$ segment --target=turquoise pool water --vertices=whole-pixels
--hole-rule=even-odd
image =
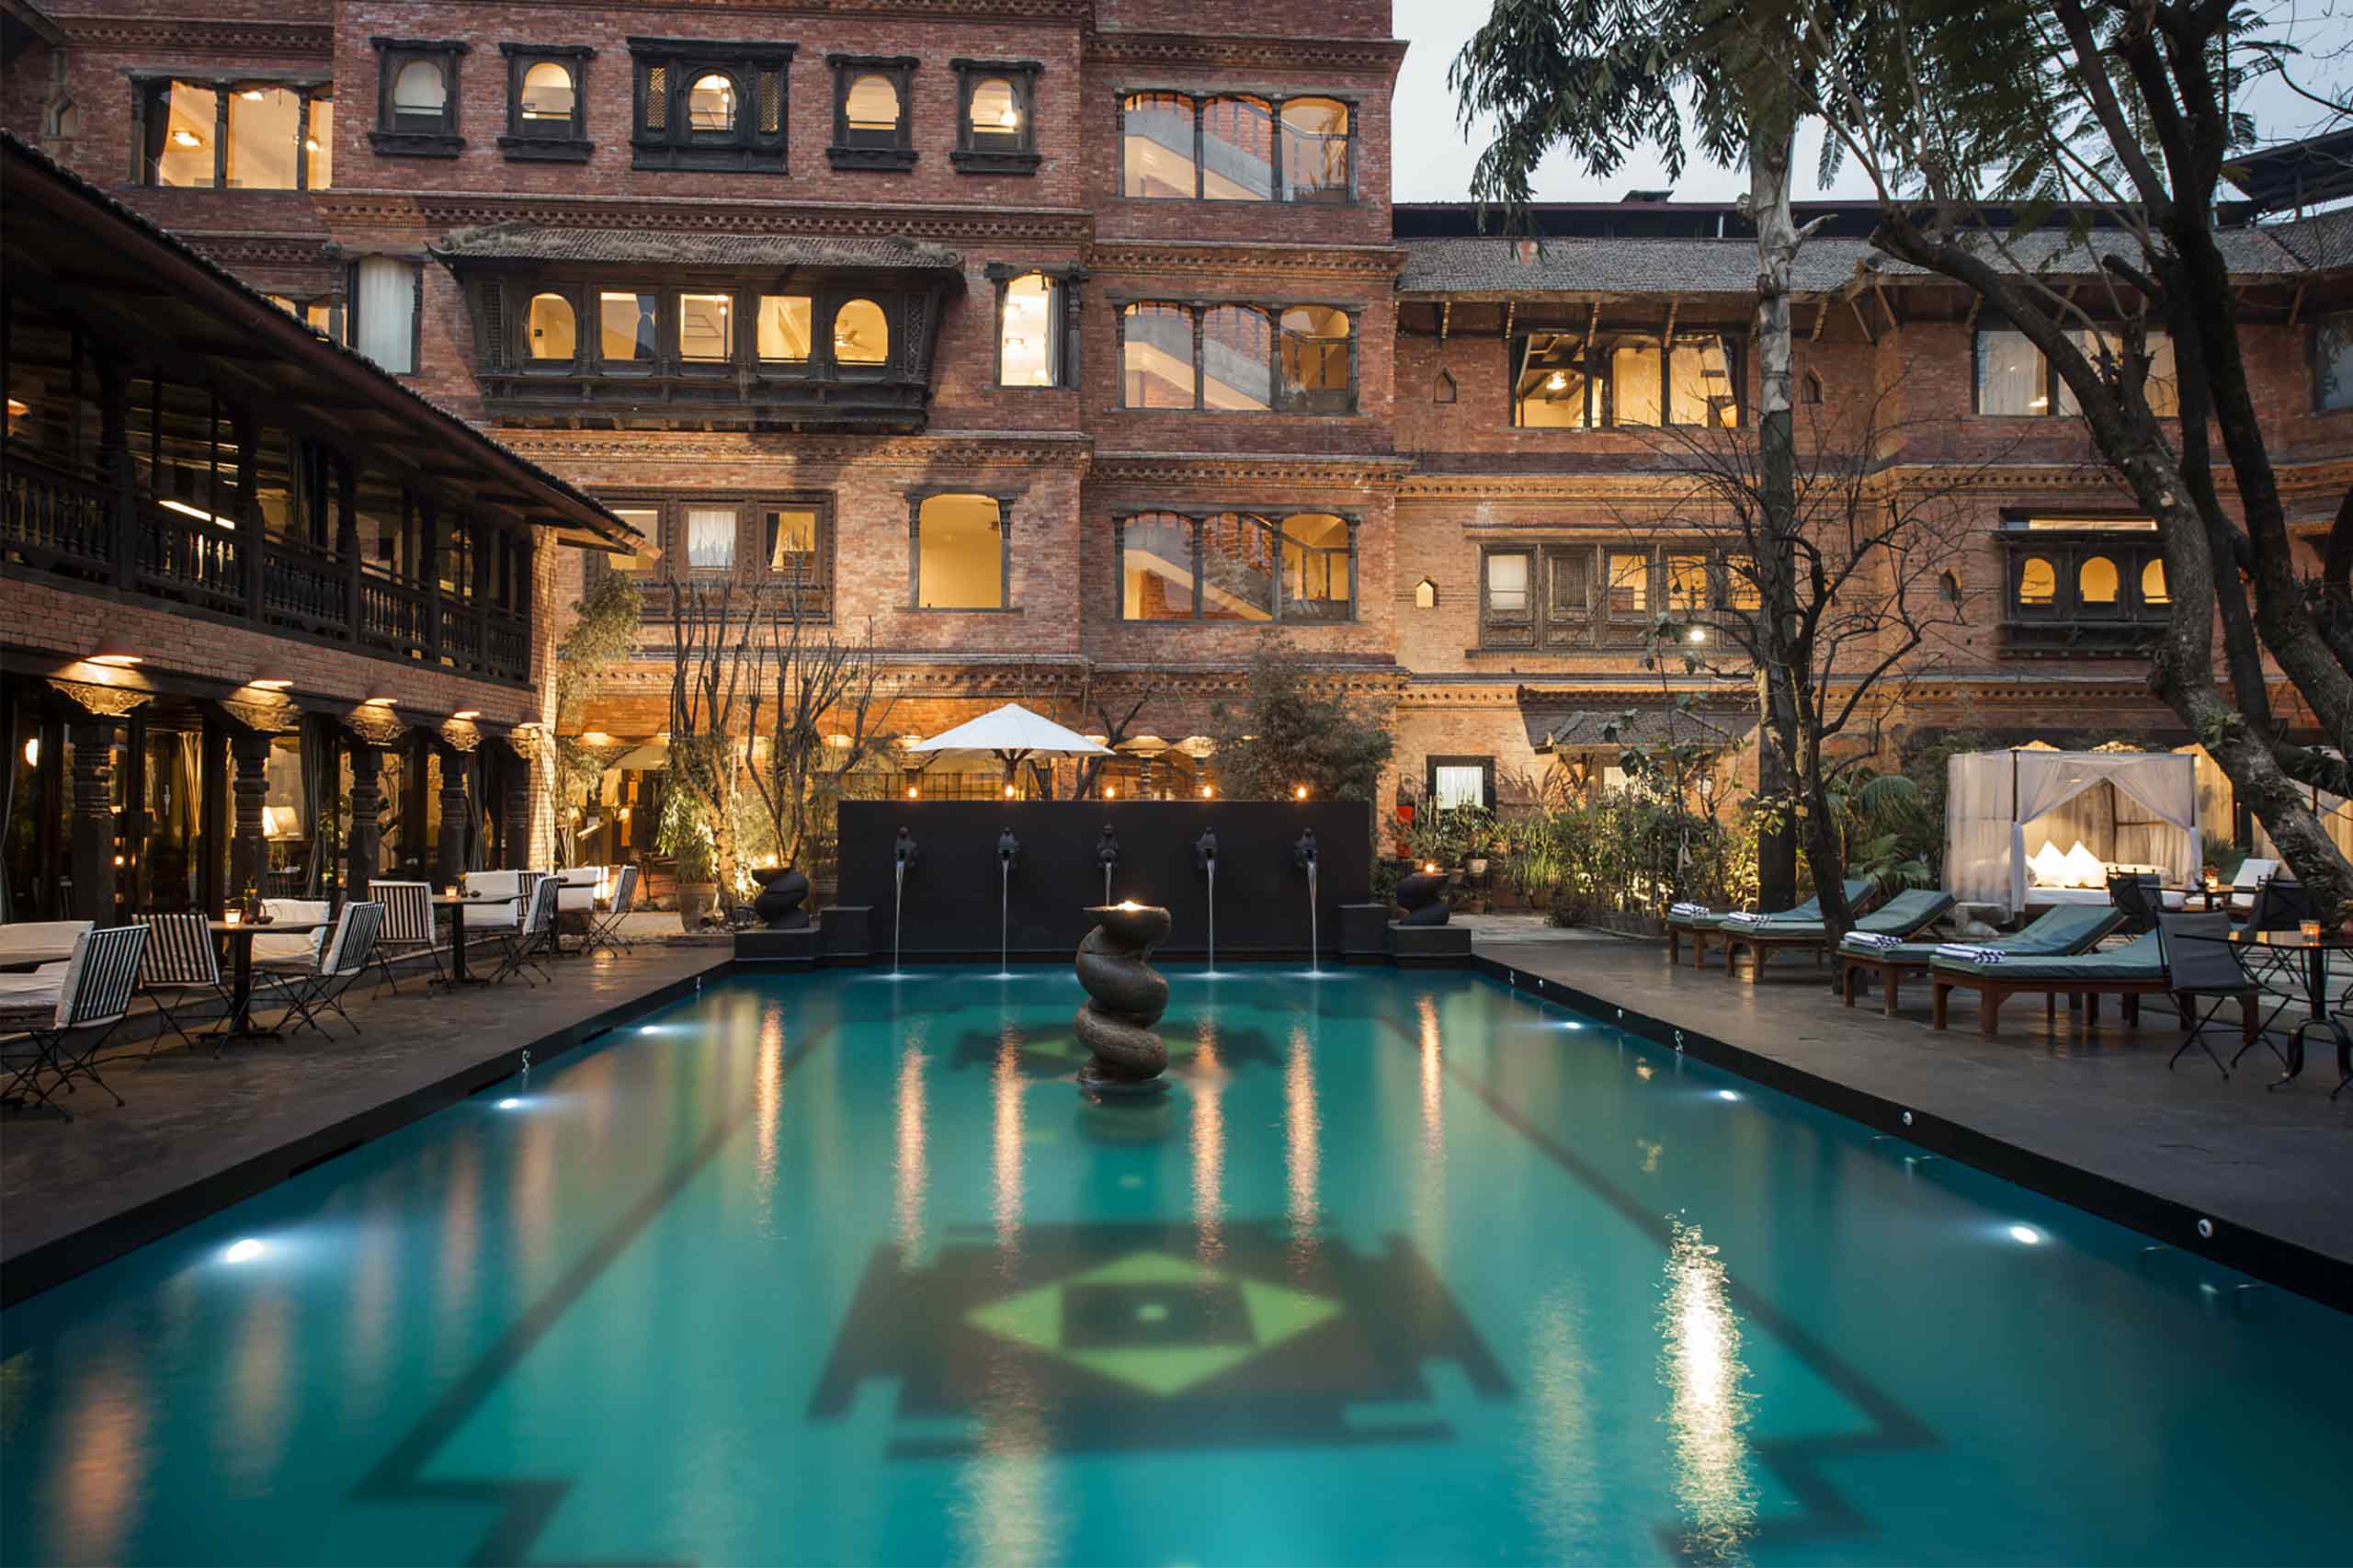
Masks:
[[[1153,1103],[1089,1106],[1074,1086],[1067,971],[738,981],[346,1157],[0,1317],[0,1551],[9,1562],[2341,1562],[2353,1380],[2348,1319],[2123,1231],[1472,976],[1249,971],[1211,981],[1172,965],[1172,1091]]]

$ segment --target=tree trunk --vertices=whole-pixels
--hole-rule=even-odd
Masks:
[[[1788,678],[1790,645],[1797,620],[1795,538],[1797,524],[1792,384],[1793,335],[1789,297],[1793,263],[1801,241],[1791,213],[1790,173],[1794,140],[1793,125],[1767,126],[1761,114],[1753,125],[1749,153],[1751,217],[1757,229],[1757,284],[1752,338],[1759,367],[1758,421],[1760,482],[1763,513],[1756,572],[1760,595],[1758,653],[1766,672],[1760,715],[1765,733],[1793,744],[1798,718]],[[1788,908],[1796,902],[1796,824],[1785,817],[1759,836],[1759,906],[1769,912]],[[1767,799],[1786,797],[1793,782],[1787,766],[1795,755],[1768,740],[1759,757],[1759,791]]]

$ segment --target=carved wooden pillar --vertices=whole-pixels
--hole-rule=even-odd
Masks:
[[[66,730],[73,750],[72,766],[69,860],[74,882],[72,917],[111,926],[117,912],[111,749],[117,726],[110,719],[75,720]]]
[[[369,739],[356,735],[350,739],[348,757],[352,778],[350,793],[351,817],[347,839],[346,893],[347,898],[365,900],[369,882],[377,876],[381,804],[380,791],[381,747]]]
[[[513,754],[504,759],[503,864],[506,869],[529,869],[531,830],[530,772],[536,759],[530,743],[518,733],[508,738]]]
[[[439,825],[437,846],[437,886],[455,884],[465,870],[469,812],[466,781],[470,760],[468,754],[438,740],[434,746],[440,764]]]
[[[233,728],[229,740],[234,771],[232,792],[233,812],[231,833],[231,883],[233,899],[242,900],[248,886],[267,896],[267,845],[263,812],[268,790],[267,770],[273,737],[267,733]]]

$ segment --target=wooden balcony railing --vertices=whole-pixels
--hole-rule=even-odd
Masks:
[[[470,676],[518,686],[529,682],[529,610],[489,609],[465,598],[383,574],[356,558],[293,539],[233,528],[54,469],[11,451],[0,489],[0,559],[26,571],[186,607],[207,615],[250,623],[276,634],[343,646],[369,655],[438,665]]]

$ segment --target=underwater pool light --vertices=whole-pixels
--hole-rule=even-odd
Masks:
[[[2007,1233],[2015,1241],[2023,1245],[2038,1245],[2045,1239],[2041,1232],[2031,1226],[2023,1224],[2015,1224],[2008,1227]]]
[[[1729,1089],[1718,1090],[1718,1097],[1722,1100],[1729,1101],[1737,1101],[1742,1097],[1738,1092]]]
[[[226,1262],[236,1264],[246,1262],[261,1256],[266,1249],[263,1243],[255,1238],[244,1238],[231,1244],[224,1252],[223,1257]]]
[[[500,1099],[496,1104],[498,1108],[502,1110],[513,1110],[520,1108],[524,1102],[518,1097],[510,1096]]]

